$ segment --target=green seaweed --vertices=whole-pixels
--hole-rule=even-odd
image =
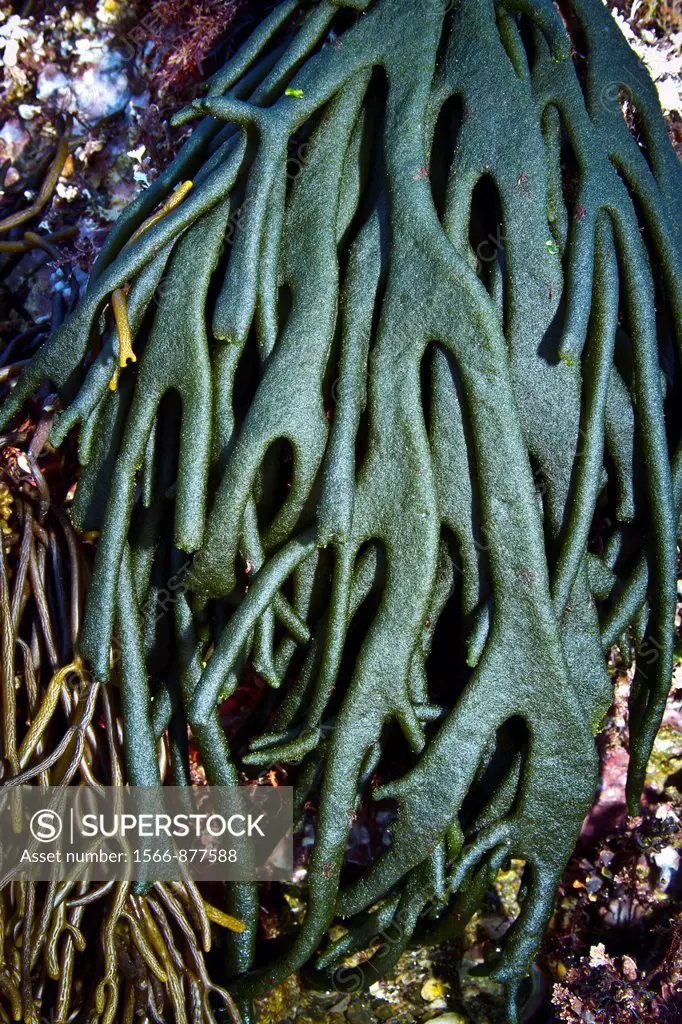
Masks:
[[[491,975],[506,984],[509,1024],[519,1020],[520,989],[551,913],[556,887],[593,798],[598,770],[594,736],[613,698],[605,655],[629,631],[638,654],[630,710],[629,806],[635,812],[672,672],[677,527],[682,509],[678,358],[682,339],[681,170],[667,137],[654,87],[600,0],[544,0],[382,0],[278,6],[177,123],[204,116],[172,166],[126,212],[111,232],[80,305],[33,359],[3,407],[3,423],[46,378],[59,389],[66,407],[52,431],[55,443],[78,425],[84,472],[75,506],[80,522],[102,531],[80,645],[98,679],[107,679],[115,629],[126,652],[121,665],[130,781],[155,785],[154,739],[173,721],[192,728],[210,782],[234,786],[239,773],[216,710],[251,662],[274,691],[266,728],[251,726],[241,765],[288,764],[300,807],[319,778],[319,795],[305,916],[286,949],[275,958],[257,948],[255,888],[233,885],[230,910],[249,924],[232,942],[228,973],[248,1019],[250,1001],[305,965],[319,984],[340,984],[339,965],[392,921],[398,936],[375,951],[364,983],[391,969],[413,935],[439,942],[471,916],[507,857],[527,862],[526,896]],[[375,773],[374,799],[397,801],[390,845],[359,877],[349,878],[343,862],[351,823]],[[117,341],[106,303],[129,284],[128,309],[137,362],[111,391]],[[169,622],[143,625],[144,604],[186,555],[193,556]],[[194,186],[181,204],[138,237],[133,233],[177,184],[192,176]],[[340,914],[349,928],[345,938],[325,948],[327,929]],[[107,339],[94,357],[89,340],[103,330]],[[304,154],[292,174],[291,150]]]

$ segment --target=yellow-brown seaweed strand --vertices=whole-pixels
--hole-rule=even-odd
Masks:
[[[120,370],[124,368],[128,362],[136,362],[137,358],[133,350],[131,333],[126,298],[126,288],[118,288],[112,293],[111,304],[118,336],[119,363],[109,384],[109,389],[113,391],[117,389]],[[130,246],[179,206],[192,188],[192,181],[186,181],[173,192],[156,213],[147,218],[134,233],[126,245]]]
[[[0,222],[0,232],[7,232],[33,218],[47,205],[56,187],[67,160],[68,154],[68,132],[65,132],[59,140],[55,156],[36,199],[30,206],[9,216]]]
[[[95,997],[95,1007],[102,1020],[102,1024],[113,1024],[117,1011],[119,986],[118,957],[115,944],[115,932],[117,924],[123,912],[131,885],[130,881],[121,881],[117,885],[112,903],[105,917],[102,935],[102,940],[104,956],[104,975],[97,987]]]
[[[0,542],[0,613],[2,618],[1,627],[2,685],[2,703],[4,727],[4,753],[13,775],[19,773],[19,760],[17,752],[17,731],[16,698],[14,683],[14,639],[15,633],[13,625],[5,554],[3,546]]]

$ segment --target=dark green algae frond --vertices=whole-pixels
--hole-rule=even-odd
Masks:
[[[229,908],[249,924],[233,943],[225,973],[243,1006],[303,966],[316,983],[342,987],[340,965],[394,921],[398,938],[375,949],[365,979],[390,970],[409,941],[441,941],[473,914],[500,867],[510,856],[526,861],[522,910],[491,973],[507,985],[509,1024],[519,1020],[519,991],[550,915],[554,891],[594,796],[597,765],[594,735],[612,699],[605,657],[614,642],[639,654],[631,698],[630,802],[635,811],[671,677],[678,522],[682,498],[679,355],[682,338],[681,170],[668,140],[654,87],[600,0],[478,0],[375,0],[371,3],[286,1],[270,14],[179,121],[205,115],[171,166],[127,209],[110,234],[79,307],[34,357],[4,406],[5,423],[43,380],[57,386],[65,407],[52,432],[56,444],[77,427],[83,472],[73,511],[77,526],[102,531],[80,646],[98,679],[108,678],[112,639],[118,634],[128,778],[139,785],[158,781],[154,740],[170,726],[174,780],[187,780],[186,726],[190,725],[211,783],[235,785],[242,767],[286,763],[299,809],[316,792],[317,812],[305,918],[277,956],[255,940],[259,901],[254,885],[232,885]],[[349,828],[377,776],[373,797],[398,801],[389,847],[359,876],[342,869]],[[248,753],[230,750],[216,710],[250,662],[273,690],[246,725]],[[190,180],[182,202],[132,237],[176,185]],[[123,308],[138,362],[116,371]],[[149,614],[170,579],[179,579],[169,615]],[[331,944],[326,930],[340,915],[349,932]]]

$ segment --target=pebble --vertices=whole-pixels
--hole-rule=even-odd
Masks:
[[[54,97],[59,99],[62,107],[77,112],[81,119],[92,124],[119,112],[125,108],[132,95],[123,57],[120,53],[102,47],[88,52],[88,65],[78,69],[70,78],[54,64],[48,64],[40,72],[36,85],[36,94],[39,101]]]
[[[36,95],[39,100],[44,100],[50,98],[55,92],[68,91],[69,81],[66,75],[59,69],[57,65],[49,63],[45,65],[38,76],[36,87]]]
[[[103,51],[100,61],[97,65],[84,69],[71,83],[79,114],[86,122],[93,123],[111,116],[125,108],[130,98],[131,93],[127,75],[124,69],[121,55],[111,51]]]
[[[424,1001],[428,1002],[432,1002],[443,997],[446,991],[445,985],[439,979],[433,978],[429,978],[424,984],[421,990],[421,996]]]
[[[5,122],[0,131],[0,160],[9,160],[13,162],[19,157],[30,140],[30,136],[17,118],[11,118]]]

